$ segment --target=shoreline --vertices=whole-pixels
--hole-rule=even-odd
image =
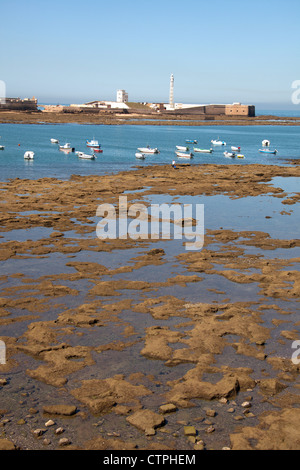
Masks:
[[[270,115],[266,116],[248,117],[216,116],[212,119],[207,118],[200,116],[196,117],[192,117],[188,115],[172,116],[164,114],[160,115],[154,114],[137,114],[133,113],[125,114],[99,113],[100,114],[42,112],[9,111],[2,111],[0,114],[0,124],[10,123],[13,124],[69,124],[74,123],[78,124],[111,125],[142,125],[205,126],[216,126],[221,125],[230,126],[275,125],[300,126],[300,117],[282,117]]]
[[[299,365],[292,364],[290,343],[298,337],[296,303],[299,296],[299,274],[296,269],[300,261],[295,251],[300,245],[293,235],[286,239],[274,238],[265,230],[206,227],[205,244],[201,251],[190,252],[173,247],[172,240],[100,240],[95,237],[95,211],[99,203],[117,204],[119,195],[127,194],[129,203],[149,204],[150,197],[228,197],[234,212],[236,199],[266,197],[262,215],[265,225],[273,218],[277,224],[286,224],[299,202],[300,194],[286,191],[271,181],[275,177],[300,177],[300,167],[254,164],[242,165],[205,164],[193,167],[192,174],[187,164],[171,171],[169,165],[158,165],[102,176],[73,175],[66,181],[57,178],[15,179],[0,183],[2,197],[0,227],[2,238],[0,260],[9,270],[2,269],[0,301],[2,337],[7,346],[7,364],[0,366],[0,424],[4,430],[0,445],[23,449],[59,449],[61,436],[53,431],[62,427],[66,448],[78,450],[143,450],[262,449],[299,449]],[[283,205],[281,211],[267,207],[271,200]],[[20,231],[26,232],[25,239],[12,236]],[[53,425],[45,426],[52,419]]]

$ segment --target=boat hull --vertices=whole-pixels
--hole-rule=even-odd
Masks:
[[[259,152],[267,154],[277,154],[277,150],[272,151],[267,149],[260,149]]]
[[[193,154],[191,153],[188,154],[180,152],[176,152],[177,157],[180,158],[184,158],[189,159],[193,158]]]
[[[194,152],[201,153],[211,153],[214,151],[211,149],[206,149],[194,148]]]
[[[154,154],[159,153],[158,149],[156,148],[152,149],[152,148],[145,147],[147,148],[138,148],[138,151],[142,153],[147,153]]]

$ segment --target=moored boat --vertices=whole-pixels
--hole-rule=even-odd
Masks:
[[[196,148],[194,146],[194,152],[205,153],[212,153],[213,151],[213,149],[212,148],[208,149],[204,149]]]
[[[269,147],[270,145],[270,141],[266,139],[265,138],[262,142],[262,146],[265,147]]]
[[[94,159],[97,157],[93,154],[86,154],[83,152],[78,151],[77,153],[76,151],[77,156],[82,159]]]
[[[34,152],[32,151],[26,151],[24,154],[24,159],[29,160],[33,160],[34,158]]]
[[[245,158],[244,155],[240,154],[237,154],[237,158]]]
[[[59,143],[59,140],[57,139],[52,138],[50,139],[51,143]]]
[[[99,153],[103,153],[103,149],[99,148],[93,148],[93,151]]]
[[[135,155],[136,158],[141,159],[145,159],[145,154],[140,152],[136,152]]]
[[[100,148],[100,144],[99,144],[98,140],[93,139],[89,141],[89,140],[86,141],[86,145],[89,147],[96,148]]]
[[[59,146],[59,150],[65,151],[68,152],[74,151],[75,150],[71,147],[70,143],[65,143],[67,144],[61,145]]]
[[[195,140],[187,139],[186,142],[187,143],[197,144],[198,143],[197,140]]]
[[[150,153],[152,154],[159,153],[159,150],[156,148],[151,148],[149,146],[142,148],[138,148],[138,151],[142,153]]]
[[[271,150],[268,148],[264,148],[266,149],[261,149],[258,151],[262,153],[273,154],[277,154],[278,151],[275,149],[276,150]]]
[[[178,158],[184,158],[189,159],[193,157],[193,154],[192,153],[176,152],[175,152]]]
[[[231,150],[234,151],[240,151],[241,149],[241,147],[239,147],[231,146]]]
[[[189,151],[189,147],[184,146],[180,146],[176,145],[176,149],[180,151],[186,152]]]
[[[235,157],[236,155],[236,153],[232,152],[225,151],[224,154],[225,157]]]
[[[211,143],[214,145],[226,145],[226,142],[218,140],[211,140]]]
[[[5,146],[1,145],[0,146],[0,150],[4,150],[5,148]]]

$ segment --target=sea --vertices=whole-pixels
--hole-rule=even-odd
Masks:
[[[275,126],[270,119],[270,125],[232,126],[220,125],[198,126],[146,125],[130,124],[114,125],[48,124],[42,122],[38,124],[0,124],[0,145],[5,146],[4,150],[0,150],[0,181],[6,181],[13,178],[32,179],[51,177],[66,180],[72,175],[111,174],[132,169],[137,166],[143,166],[172,164],[173,159],[178,163],[187,162],[193,165],[210,163],[231,165],[256,163],[282,165],[289,164],[289,159],[300,159],[300,127],[287,124]],[[95,139],[101,144],[102,153],[98,153],[95,160],[83,160],[78,158],[75,151],[92,152],[86,145],[86,140]],[[176,146],[187,146],[194,155],[190,160],[178,159],[175,153]],[[135,157],[138,148],[147,146],[157,148],[159,153],[146,155],[145,160],[140,160]],[[240,152],[245,158],[232,158],[223,156],[225,151],[231,151],[231,146],[240,147]],[[60,144],[70,143],[75,152],[65,153],[59,149],[59,145],[51,143],[50,138],[58,139]],[[277,154],[262,154],[260,150],[264,139],[270,140],[270,150],[277,150]],[[212,154],[202,154],[194,151],[194,147],[213,149]],[[25,151],[34,151],[34,161],[23,160]],[[224,141],[227,145],[215,146],[210,142],[215,139]],[[197,141],[197,144],[186,143],[186,140]]]

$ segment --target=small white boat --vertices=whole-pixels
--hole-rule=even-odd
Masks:
[[[24,159],[29,160],[33,160],[34,158],[34,152],[32,151],[26,151],[24,154]]]
[[[89,147],[96,148],[100,148],[100,145],[98,141],[99,140],[95,140],[93,139],[89,141],[87,139],[86,144]]]
[[[77,153],[76,151],[77,156],[82,159],[94,159],[97,157],[93,154],[86,154],[83,152],[78,151]]]
[[[0,146],[0,150],[4,150],[5,148],[5,146],[1,145]]]
[[[194,156],[193,155],[192,153],[176,152],[175,152],[178,158],[183,158],[190,159]]]
[[[241,149],[241,147],[239,147],[231,146],[231,150],[234,151],[238,151],[238,153]]]
[[[159,150],[156,148],[151,148],[148,146],[144,148],[138,148],[138,151],[142,153],[149,153],[154,154],[159,153]]]
[[[59,140],[57,139],[52,138],[50,139],[51,143],[59,143]]]
[[[145,159],[145,154],[140,152],[136,152],[135,155],[136,158],[141,159]]]
[[[176,144],[176,149],[180,151],[186,152],[189,151],[189,147],[183,146],[177,146]]]
[[[226,145],[226,142],[218,140],[211,140],[211,143],[214,145],[222,145],[220,146]]]
[[[270,145],[270,141],[266,139],[262,141],[262,146],[265,147],[269,147]]]
[[[208,149],[204,149],[196,148],[194,146],[194,152],[205,153],[212,153],[213,151],[213,149],[212,148]]]
[[[225,157],[235,157],[236,155],[237,154],[233,152],[229,152],[225,151],[224,154]]]
[[[70,152],[74,150],[70,145],[70,143],[65,143],[67,144],[61,145],[59,146],[59,150],[66,151],[66,152]]]

